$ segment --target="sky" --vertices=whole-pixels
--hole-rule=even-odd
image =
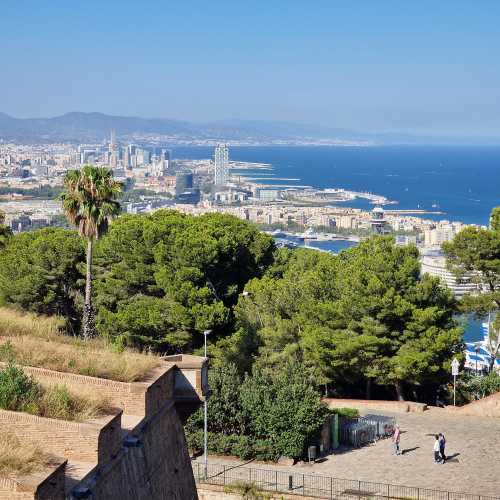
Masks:
[[[97,111],[114,115],[169,118],[201,122],[235,119],[279,121],[321,125],[370,132],[396,131],[469,138],[500,138],[500,0],[441,0],[395,1],[387,0],[247,0],[243,1],[139,0],[2,0],[0,34],[0,111],[19,117],[49,117],[72,111]]]

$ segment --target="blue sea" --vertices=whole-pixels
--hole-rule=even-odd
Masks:
[[[443,211],[444,215],[425,217],[486,225],[492,208],[500,204],[500,146],[483,147],[453,146],[342,147],[314,146],[292,147],[288,146],[267,147],[230,147],[230,156],[232,160],[269,163],[274,167],[273,173],[275,177],[300,179],[296,181],[273,181],[271,175],[267,184],[308,185],[319,188],[337,187],[357,191],[367,191],[385,196],[398,203],[387,208],[436,210]],[[213,148],[205,147],[173,147],[173,158],[206,158],[213,156]],[[360,200],[342,205],[368,209],[373,206],[365,201]]]
[[[230,159],[239,161],[270,163],[273,167],[274,177],[299,179],[295,181],[274,180],[269,176],[268,184],[308,185],[318,188],[343,188],[355,191],[366,191],[382,195],[398,203],[387,207],[389,209],[419,209],[445,212],[437,216],[426,215],[425,218],[444,219],[482,225],[487,225],[492,208],[500,205],[500,146],[482,147],[462,146],[399,146],[383,147],[274,146],[270,147],[230,147]],[[173,158],[187,158],[196,159],[213,157],[213,147],[177,147],[172,150]],[[318,243],[312,241],[311,245],[337,252],[352,245],[349,241]],[[467,325],[465,340],[474,341],[480,339],[479,322],[471,322]],[[362,199],[354,202],[346,202],[341,205],[369,209],[373,206]],[[254,177],[268,177],[258,170]]]

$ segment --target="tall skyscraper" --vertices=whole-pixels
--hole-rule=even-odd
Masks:
[[[215,185],[219,186],[223,186],[227,184],[229,175],[228,173],[229,153],[229,148],[227,144],[217,144],[215,149],[214,160],[214,181]]]
[[[116,168],[118,165],[118,147],[116,141],[116,132],[113,128],[113,130],[111,130],[111,135],[109,147],[109,163],[112,168]]]

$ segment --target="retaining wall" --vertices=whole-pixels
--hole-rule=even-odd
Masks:
[[[25,413],[0,410],[0,427],[3,432],[9,432],[21,440],[26,439],[33,443],[39,445],[45,452],[64,457],[71,461],[92,462],[97,463],[99,459],[107,460],[121,448],[121,413],[102,419],[102,424],[84,422],[80,423],[34,416]]]
[[[198,484],[198,496],[199,500],[242,500],[243,496],[237,493],[226,492],[223,486],[204,484]],[[273,500],[318,500],[317,497],[313,497],[281,493],[274,494],[268,491],[264,492],[266,499]]]
[[[491,417],[500,417],[500,392],[498,392],[480,400],[475,401],[461,407],[446,406],[447,410],[460,415]]]
[[[139,416],[151,415],[163,404],[165,400],[173,397],[175,369],[173,364],[165,364],[164,366],[155,370],[155,374],[149,380],[142,382],[134,382],[128,383],[70,373],[59,372],[36,367],[22,366],[25,373],[31,375],[40,383],[47,386],[64,385],[71,391],[77,394],[98,394],[104,398],[112,405],[122,409],[124,413]],[[0,362],[0,368],[7,365]]]
[[[368,409],[386,411],[401,413],[412,412],[422,412],[427,410],[427,404],[422,403],[407,401],[374,400],[349,399],[325,398],[322,400],[331,408],[342,408],[340,407],[352,408],[360,410],[366,410]]]
[[[32,474],[9,478],[0,478],[0,500],[65,500],[65,471],[66,461],[58,460],[54,459],[54,464],[46,467],[42,470]]]

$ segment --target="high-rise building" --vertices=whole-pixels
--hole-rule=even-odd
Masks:
[[[136,151],[137,165],[141,165],[145,166],[150,164],[151,162],[151,154],[149,150],[142,148],[137,148]]]
[[[229,152],[229,148],[227,144],[217,144],[215,149],[214,160],[214,181],[215,185],[219,186],[223,186],[227,184],[229,175],[228,174]]]
[[[125,169],[129,169],[131,166],[131,161],[130,157],[129,150],[128,148],[125,148],[123,152],[123,166]]]
[[[118,164],[118,147],[116,141],[116,132],[113,128],[113,130],[111,130],[111,134],[109,148],[109,163],[112,168],[116,168]]]
[[[183,172],[176,172],[176,195],[178,196],[183,193],[187,191],[192,190],[193,186],[193,176],[192,172],[187,171]]]

